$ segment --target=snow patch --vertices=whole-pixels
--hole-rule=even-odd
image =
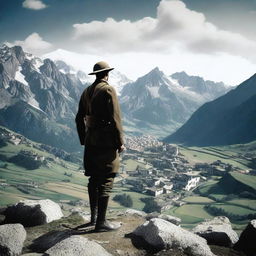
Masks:
[[[34,58],[32,62],[33,64],[34,69],[39,73],[41,73],[39,68],[43,65],[43,61],[42,60],[38,58]]]
[[[31,61],[34,57],[34,55],[29,53],[25,53],[26,60],[27,59]]]
[[[149,90],[152,97],[156,98],[160,97],[159,92],[159,87],[158,86],[155,86],[151,87],[146,88]]]
[[[26,80],[25,81],[25,76],[21,73],[22,67],[21,69],[20,65],[17,72],[16,70],[15,77],[14,79],[18,81],[27,86],[28,86],[28,84]]]
[[[64,74],[67,74],[64,69],[59,69],[60,72]]]

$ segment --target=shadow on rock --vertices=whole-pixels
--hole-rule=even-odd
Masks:
[[[28,247],[33,251],[41,253],[44,252],[59,242],[73,235],[73,231],[67,230],[65,231],[51,231],[41,236],[34,240],[32,244]]]
[[[138,249],[142,249],[144,250],[151,255],[159,252],[164,248],[160,247],[157,247],[153,246],[148,243],[140,236],[138,236],[132,233],[127,233],[129,234],[125,234],[125,238],[130,238],[133,245],[135,247]]]

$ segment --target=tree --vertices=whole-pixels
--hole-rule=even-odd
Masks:
[[[133,205],[133,201],[130,195],[123,193],[125,194],[119,194],[114,196],[113,200],[120,203],[122,205],[126,207],[132,207]]]

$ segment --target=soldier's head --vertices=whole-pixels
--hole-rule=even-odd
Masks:
[[[108,75],[109,71],[113,70],[115,68],[112,68],[108,65],[109,64],[103,61],[100,61],[95,64],[93,68],[93,72],[89,73],[89,75],[96,75],[96,79],[104,79],[102,78],[108,79]]]

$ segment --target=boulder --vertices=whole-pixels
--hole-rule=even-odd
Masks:
[[[143,217],[147,216],[146,215],[146,213],[145,212],[133,209],[127,209],[124,214],[127,215],[133,215]]]
[[[256,254],[256,245],[255,241],[256,235],[256,219],[252,220],[251,220],[243,232],[242,232],[238,241],[234,246],[234,249],[240,251],[244,252],[247,256],[255,256]]]
[[[52,222],[52,221],[60,219],[63,215],[60,206],[56,203],[48,199],[44,200],[25,200],[7,208],[4,213],[5,217],[5,223],[20,223],[27,227],[32,226],[40,225]]]
[[[6,224],[0,226],[0,255],[16,256],[21,254],[23,246],[23,244],[26,238],[26,231],[22,225],[20,224]]]
[[[223,216],[219,216],[212,219],[213,220],[203,222],[196,226],[192,231],[196,234],[206,239],[208,243],[209,244],[230,247],[238,241],[238,237],[237,233],[233,230],[230,222],[228,218]]]
[[[159,218],[165,220],[174,224],[178,226],[180,225],[181,221],[181,219],[170,215],[155,213],[151,213],[147,215],[146,218],[148,220],[152,219],[153,218]]]
[[[188,254],[194,256],[212,256],[214,255],[207,244],[206,240],[188,231],[169,222],[162,219],[157,218],[153,218],[135,229],[132,234],[136,236],[142,237],[149,245],[151,247],[155,248],[159,250],[166,249],[179,249]]]
[[[82,217],[85,222],[89,222],[91,217],[90,213],[86,211],[85,211],[79,207],[78,207],[71,209],[71,214],[74,215],[78,214],[78,215]]]
[[[78,256],[76,255],[83,256],[111,256],[111,254],[106,251],[102,246],[97,243],[93,241],[89,241],[88,239],[81,236],[75,235],[70,237],[63,240],[52,247],[45,252],[45,255],[52,256]]]

